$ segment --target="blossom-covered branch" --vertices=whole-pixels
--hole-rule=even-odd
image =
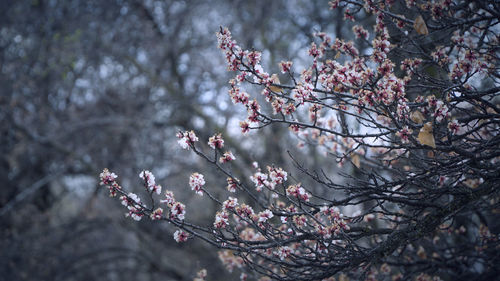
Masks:
[[[301,143],[307,143],[326,153],[329,160],[342,167],[350,161],[355,172],[342,178],[309,169],[290,155],[290,160],[308,181],[299,182],[289,177],[290,172],[267,162],[264,169],[257,163],[246,163],[248,180],[238,180],[229,167],[238,158],[224,144],[223,136],[217,133],[203,146],[193,131],[178,133],[180,147],[196,154],[213,166],[227,179],[228,197],[218,198],[200,172],[194,172],[189,179],[189,185],[194,192],[216,202],[220,207],[212,223],[202,226],[185,222],[185,207],[167,190],[161,201],[169,210],[147,208],[135,194],[126,194],[116,181],[116,175],[106,170],[101,175],[102,184],[108,186],[111,195],[122,194],[120,198],[132,218],[139,219],[143,216],[170,222],[179,228],[174,236],[177,242],[196,236],[220,248],[219,257],[229,270],[237,268],[243,272],[242,279],[249,275],[280,280],[317,280],[349,277],[358,280],[433,280],[457,278],[462,275],[485,278],[498,271],[499,230],[490,230],[491,221],[498,217],[500,168],[499,31],[500,6],[490,3],[465,3],[445,0],[436,2],[404,1],[330,1],[330,8],[343,9],[346,19],[356,20],[371,15],[376,20],[373,28],[355,25],[351,28],[356,41],[346,41],[318,31],[308,51],[311,61],[310,65],[300,66],[290,61],[279,62],[279,69],[285,82],[280,82],[280,74],[267,72],[261,64],[261,52],[246,50],[238,45],[227,28],[221,28],[217,35],[219,48],[224,52],[228,67],[236,75],[230,82],[229,96],[235,105],[245,107],[248,115],[239,122],[243,134],[269,126],[288,126]],[[156,193],[162,192],[151,173],[144,171],[141,175],[154,206]],[[260,93],[251,93],[246,90],[247,85],[260,87]]]

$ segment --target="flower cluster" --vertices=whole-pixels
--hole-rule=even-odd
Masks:
[[[158,208],[156,209],[150,214],[150,218],[153,220],[160,220],[162,217],[163,213],[163,209],[162,208]]]
[[[280,69],[282,73],[290,72],[291,68],[293,63],[290,61],[281,61],[279,64]]]
[[[202,188],[205,183],[204,176],[201,174],[194,172],[196,173],[191,174],[191,175],[189,179],[189,184],[192,190],[194,190],[196,194],[200,195],[201,197],[203,194],[203,190]]]
[[[157,194],[161,194],[161,189],[162,189],[161,185],[157,185],[155,181],[155,177],[150,171],[144,170],[146,171],[142,171],[139,175],[140,178],[144,180],[146,188],[148,190]]]
[[[171,207],[170,212],[170,213],[172,219],[184,220],[185,218],[185,205],[179,202],[174,202]]]
[[[213,149],[219,149],[223,148],[224,144],[224,141],[220,133],[209,138],[208,145]]]
[[[288,186],[288,187],[286,190],[286,194],[289,196],[291,196],[307,202],[310,199],[311,195],[305,191],[305,189],[300,184],[292,185]]]
[[[236,159],[234,155],[233,156],[232,152],[228,151],[224,153],[222,157],[220,157],[219,162],[222,163],[226,163],[232,161]]]
[[[121,186],[116,182],[117,174],[110,172],[106,167],[101,174],[100,172],[99,178],[100,176],[100,186],[104,185],[108,187],[110,194],[111,198],[117,195],[117,190],[121,190]]]
[[[122,205],[126,206],[128,209],[128,213],[125,213],[126,217],[130,217],[137,221],[140,221],[144,215],[144,207],[145,207],[141,202],[140,198],[135,194],[133,193],[129,193],[129,194],[121,196],[120,199],[122,203]]]
[[[237,191],[236,190],[238,185],[238,180],[230,177],[228,177],[227,180],[227,189],[228,191],[233,193]]]
[[[266,210],[263,211],[257,214],[258,222],[261,223],[265,222],[274,217],[273,213],[271,211],[266,209]]]
[[[198,138],[193,131],[184,131],[186,132],[181,132],[177,133],[177,137],[179,138],[178,143],[183,149],[189,150],[190,147],[193,147],[195,142],[198,141]]]
[[[216,213],[215,220],[213,224],[214,227],[219,229],[221,228],[225,228],[228,224],[228,213],[224,211],[221,211]]]
[[[400,139],[401,138],[402,143],[408,143],[410,137],[413,132],[413,130],[408,128],[406,125],[405,127],[400,130],[401,131],[396,132],[396,137],[397,135]]]
[[[177,243],[182,242],[186,242],[188,240],[189,236],[189,234],[184,231],[180,230],[176,230],[173,235],[174,239]]]

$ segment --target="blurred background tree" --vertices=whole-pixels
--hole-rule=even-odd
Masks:
[[[304,54],[313,32],[320,31],[340,32],[343,27],[341,19],[325,9],[328,1],[235,1],[225,0],[203,1],[85,1],[79,0],[57,1],[0,1],[0,128],[1,136],[0,179],[2,186],[0,197],[0,275],[7,280],[191,280],[197,268],[209,266],[214,270],[228,274],[215,259],[216,252],[206,250],[206,245],[197,242],[178,246],[171,238],[171,230],[144,222],[137,224],[120,218],[122,211],[97,189],[96,177],[103,166],[119,171],[123,182],[140,187],[136,175],[141,169],[153,169],[159,182],[167,182],[183,202],[195,204],[208,212],[191,212],[211,216],[215,210],[213,204],[194,198],[187,190],[185,180],[193,167],[205,165],[194,157],[187,158],[175,148],[175,134],[179,129],[195,128],[203,140],[215,131],[224,133],[226,141],[248,162],[264,157],[270,162],[286,167],[284,146],[277,143],[290,142],[287,129],[268,128],[263,132],[268,136],[257,140],[239,139],[239,132],[227,129],[238,122],[233,117],[240,109],[231,107],[227,91],[228,74],[216,44],[215,33],[221,25],[228,26],[244,45],[264,51],[266,67],[278,71],[277,62]],[[306,161],[319,168],[321,160],[310,151]],[[242,148],[259,147],[250,153]],[[193,218],[202,222],[207,217]]]

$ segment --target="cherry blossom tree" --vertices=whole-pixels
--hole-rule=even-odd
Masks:
[[[284,280],[485,280],[495,278],[499,272],[499,225],[495,221],[499,217],[500,143],[499,29],[500,9],[499,3],[455,1],[335,1],[329,2],[330,8],[342,11],[346,20],[354,22],[352,29],[356,41],[347,41],[322,32],[315,33],[308,52],[310,63],[306,65],[295,63],[292,58],[279,64],[280,73],[272,73],[261,66],[262,54],[256,50],[247,50],[238,44],[227,28],[221,27],[217,34],[218,44],[234,77],[230,82],[229,96],[235,105],[245,108],[248,114],[239,122],[242,133],[258,137],[262,128],[287,126],[300,142],[324,153],[329,162],[344,168],[341,174],[332,174],[306,166],[296,155],[289,153],[289,160],[295,167],[293,172],[263,161],[239,164],[248,166],[244,178],[238,178],[231,165],[240,160],[224,142],[224,136],[216,132],[208,140],[200,140],[194,131],[178,132],[179,148],[195,154],[215,168],[220,176],[226,178],[227,187],[214,186],[203,177],[204,171],[194,171],[186,182],[186,189],[221,206],[213,221],[202,225],[188,221],[189,207],[175,199],[173,192],[158,185],[150,171],[141,171],[139,175],[149,196],[146,201],[122,188],[117,175],[106,169],[100,175],[101,183],[127,207],[126,215],[136,220],[147,218],[169,223],[175,228],[174,239],[180,243],[196,237],[219,249],[219,257],[229,270],[241,270],[241,279],[254,278]],[[220,188],[227,189],[227,196],[218,196]],[[204,279],[208,272],[200,271],[197,278]],[[375,25],[366,24],[366,18],[374,19]]]

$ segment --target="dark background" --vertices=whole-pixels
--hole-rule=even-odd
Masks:
[[[226,70],[223,54],[217,48],[215,32],[222,26],[228,27],[243,48],[263,50],[263,66],[271,73],[278,73],[278,61],[293,59],[297,66],[304,57],[313,32],[325,31],[342,36],[344,20],[339,12],[328,10],[327,1],[267,1],[225,0],[203,1],[89,1],[85,0],[23,1],[2,0],[0,5],[0,275],[2,280],[191,280],[199,269],[206,268],[216,281],[239,277],[236,273],[230,277],[217,258],[217,251],[199,241],[177,244],[172,238],[173,228],[166,224],[144,220],[138,223],[123,216],[125,210],[117,200],[109,199],[106,191],[98,186],[98,174],[106,167],[117,173],[122,184],[130,190],[141,192],[139,172],[144,169],[154,171],[158,183],[175,192],[176,198],[188,206],[188,219],[203,224],[212,224],[215,205],[194,195],[187,184],[189,174],[202,169],[208,183],[223,190],[225,183],[192,154],[180,150],[176,143],[175,132],[194,128],[204,143],[214,132],[222,132],[226,142],[241,161],[233,167],[245,175],[245,165],[257,160],[287,167],[286,149],[295,148],[296,140],[289,139],[287,128],[271,127],[261,131],[258,137],[244,138],[240,134],[236,124],[245,117],[243,108],[233,106],[227,94],[227,83],[232,76]],[[312,149],[304,159],[313,167],[323,165]]]

